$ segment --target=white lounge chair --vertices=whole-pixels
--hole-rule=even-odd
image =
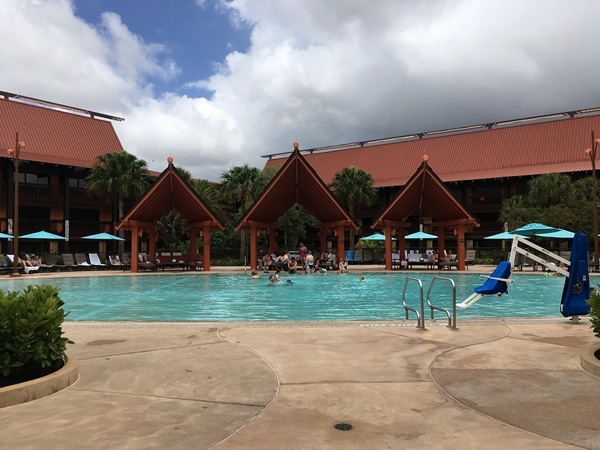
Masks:
[[[88,256],[90,264],[96,268],[100,268],[103,269],[107,267],[106,264],[102,263],[97,253],[89,253]]]

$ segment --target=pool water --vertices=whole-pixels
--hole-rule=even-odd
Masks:
[[[402,305],[402,295],[407,277],[422,279],[425,300],[434,275],[450,278],[456,283],[456,298],[458,303],[470,295],[475,287],[485,283],[485,277],[474,274],[409,273],[405,271],[390,273],[307,274],[286,275],[280,284],[271,285],[266,274],[255,280],[245,274],[195,274],[131,276],[71,277],[46,279],[39,277],[1,280],[0,288],[4,290],[20,290],[30,284],[51,284],[60,288],[59,295],[65,303],[64,309],[69,312],[67,319],[73,321],[319,321],[342,320],[399,320],[405,317]],[[556,276],[513,274],[515,284],[509,287],[508,295],[485,297],[469,308],[457,310],[457,318],[525,317],[560,316],[560,301],[565,278]],[[452,310],[451,284],[447,280],[436,279],[430,297],[433,304]],[[406,303],[414,308],[419,309],[419,291],[417,281],[410,280],[407,287]],[[436,312],[436,318],[444,319],[443,313]],[[289,278],[294,284],[285,283]],[[426,305],[426,317],[430,316]],[[358,279],[362,274],[364,281]]]

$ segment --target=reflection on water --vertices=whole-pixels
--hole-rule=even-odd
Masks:
[[[58,278],[48,279],[32,277],[2,280],[0,287],[5,290],[18,290],[29,284],[52,284],[60,287],[60,296],[65,302],[65,310],[69,311],[68,320],[121,321],[274,321],[333,320],[397,320],[405,318],[401,298],[407,276],[421,279],[426,297],[433,275],[448,277],[455,280],[457,303],[468,297],[476,286],[483,284],[485,280],[481,275],[445,272],[413,273],[407,271],[388,273],[361,273],[356,270],[346,274],[333,273],[309,275],[304,274],[284,275],[284,281],[290,279],[294,284],[282,283],[270,286],[267,275],[252,280],[249,275],[234,274],[193,274],[133,276]],[[509,294],[501,297],[486,297],[467,309],[457,311],[458,318],[560,316],[560,299],[565,278],[554,276],[513,274],[515,284],[509,287]],[[431,293],[431,303],[450,309],[452,305],[450,283],[437,281]],[[409,283],[406,300],[409,305],[418,308],[419,294],[417,283]],[[361,274],[365,277],[365,281],[358,281]]]

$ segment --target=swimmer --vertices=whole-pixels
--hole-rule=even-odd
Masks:
[[[272,284],[276,284],[280,282],[281,281],[281,277],[279,273],[279,271],[277,271],[273,276],[272,274],[269,278],[269,280]]]
[[[252,271],[251,273],[251,277],[252,279],[256,279],[260,278],[260,277],[257,272],[258,271]]]
[[[286,283],[292,285],[290,284],[294,284],[292,280],[288,279],[287,281],[286,279]]]
[[[359,281],[361,282],[365,281],[365,280],[364,276],[359,276]]]

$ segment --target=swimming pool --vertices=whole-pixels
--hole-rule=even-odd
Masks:
[[[52,278],[32,277],[1,280],[0,288],[4,290],[20,290],[29,284],[49,284],[58,286],[70,321],[320,321],[343,320],[396,320],[405,319],[401,298],[407,276],[422,279],[425,298],[433,276],[446,276],[456,281],[457,303],[469,296],[475,287],[484,283],[484,277],[474,274],[411,273],[404,272],[366,273],[352,272],[348,274],[331,273],[310,275],[300,274],[284,276],[284,280],[291,279],[293,284],[270,285],[266,275],[252,280],[248,274],[194,274],[127,276],[101,276]],[[539,317],[548,316],[561,317],[559,309],[564,277],[514,274],[515,284],[509,287],[509,294],[501,297],[486,297],[465,310],[458,309],[457,318]],[[451,310],[451,290],[449,282],[437,280],[431,295],[432,303]],[[419,304],[418,283],[410,281],[407,290],[407,303],[417,309]],[[436,318],[444,319],[443,313],[436,312]],[[366,277],[364,282],[359,281],[359,275]]]

